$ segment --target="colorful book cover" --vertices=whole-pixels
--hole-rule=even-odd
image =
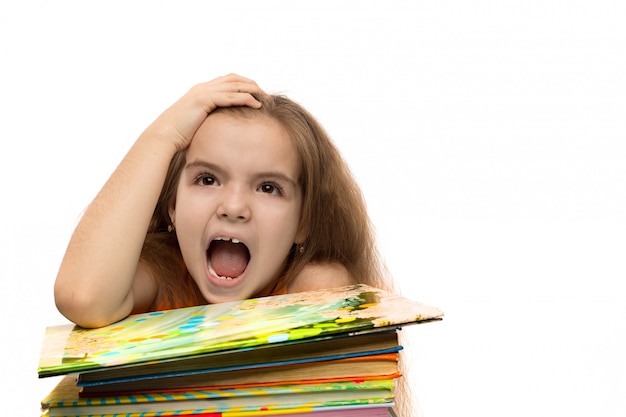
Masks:
[[[73,373],[121,365],[192,356],[205,353],[258,346],[331,334],[364,332],[370,329],[401,326],[439,319],[444,315],[440,310],[370,286],[354,285],[347,287],[266,297],[232,302],[133,315],[119,322],[97,329],[85,329],[70,325],[48,327],[44,339],[38,371],[40,377]]]
[[[220,413],[225,416],[241,413],[277,412],[300,412],[318,410],[330,410],[334,407],[341,407],[378,404],[390,406],[392,399],[391,391],[395,382],[391,380],[367,381],[302,385],[289,385],[272,387],[241,389],[195,390],[178,393],[158,393],[90,398],[80,398],[75,376],[71,375],[63,378],[47,398],[42,401],[42,409],[50,416],[112,415],[116,414],[131,415],[153,415],[140,413],[177,413],[181,415],[193,413]]]

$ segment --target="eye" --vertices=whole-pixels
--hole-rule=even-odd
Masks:
[[[277,184],[271,183],[263,183],[258,189],[259,192],[275,195],[281,195],[283,194],[282,190]]]
[[[203,186],[207,186],[218,185],[217,179],[211,174],[207,173],[202,173],[195,177],[194,182],[194,184],[202,185]]]

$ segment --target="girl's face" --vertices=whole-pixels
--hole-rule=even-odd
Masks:
[[[223,113],[217,113],[209,116],[196,133],[187,151],[186,160],[178,186],[175,208],[170,211],[186,266],[207,301],[213,303],[237,300],[269,294],[284,267],[289,252],[293,244],[302,240],[298,232],[302,201],[302,192],[298,182],[300,174],[300,163],[296,149],[286,131],[276,121],[263,117],[245,118]]]

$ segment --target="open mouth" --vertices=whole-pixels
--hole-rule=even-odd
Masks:
[[[211,242],[207,251],[207,255],[209,272],[221,279],[229,280],[241,276],[245,271],[250,260],[250,253],[246,245],[235,239],[224,237],[219,237]]]

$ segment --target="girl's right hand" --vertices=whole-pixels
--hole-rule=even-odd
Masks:
[[[260,108],[262,104],[250,94],[264,94],[263,90],[252,80],[235,74],[230,74],[215,79],[211,81],[195,85],[183,96],[158,117],[148,128],[159,137],[172,141],[176,151],[181,151],[188,147],[196,131],[210,113],[218,107],[247,106],[254,108]]]

